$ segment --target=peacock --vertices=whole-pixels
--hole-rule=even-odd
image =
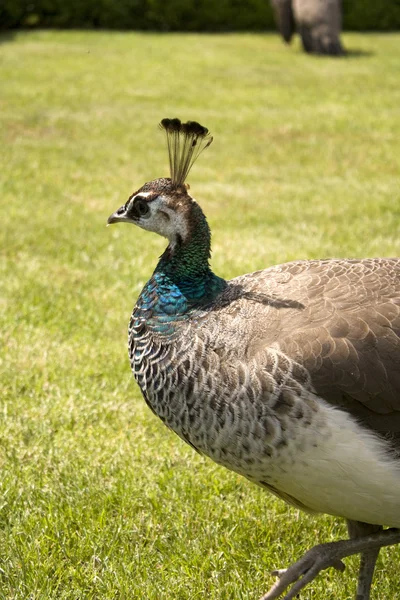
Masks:
[[[374,568],[380,548],[400,542],[400,343],[400,258],[299,260],[236,277],[228,281],[215,274],[210,267],[211,234],[204,212],[188,191],[187,176],[195,160],[213,141],[207,128],[194,121],[182,122],[176,118],[161,120],[168,147],[170,176],[145,183],[108,219],[108,223],[128,222],[167,238],[168,245],[136,303],[130,319],[128,339],[130,365],[147,405],[163,422],[194,449],[304,511],[342,516],[348,523],[349,539],[315,546],[288,569],[273,571],[278,579],[261,600],[293,599],[320,571],[328,567],[344,570],[343,558],[360,552],[361,558],[356,600],[369,600]]]

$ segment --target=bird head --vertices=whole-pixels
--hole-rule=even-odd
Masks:
[[[125,204],[112,214],[108,219],[107,224],[122,222],[132,223],[146,230],[152,231],[168,239],[171,247],[183,244],[188,239],[196,221],[196,213],[201,210],[194,199],[188,194],[189,186],[185,180],[193,164],[201,152],[210,145],[213,139],[206,128],[193,121],[183,123],[178,119],[163,119],[159,126],[166,132],[170,170],[170,177],[157,179],[147,183],[131,195]]]

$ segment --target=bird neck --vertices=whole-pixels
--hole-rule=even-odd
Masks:
[[[144,288],[137,302],[132,318],[135,325],[146,322],[146,327],[160,334],[169,335],[174,332],[174,323],[188,318],[192,314],[210,304],[227,285],[226,281],[213,273],[209,265],[211,242],[210,231],[205,217],[198,205],[194,204],[188,223],[188,234],[184,241],[177,239],[175,244],[170,244],[161,257],[153,275]]]
[[[161,277],[164,283],[170,281],[171,287],[178,288],[185,298],[190,306],[202,305],[213,300],[216,295],[226,286],[226,282],[214,274],[211,269],[209,263],[211,251],[211,233],[206,218],[199,205],[194,202],[188,217],[188,233],[185,240],[178,238],[174,244],[170,244],[161,257],[154,273],[156,277]]]

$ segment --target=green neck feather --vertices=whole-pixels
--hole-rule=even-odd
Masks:
[[[210,302],[225,286],[226,282],[213,273],[209,264],[211,249],[211,233],[206,218],[199,205],[193,204],[190,218],[189,237],[183,242],[178,242],[173,249],[170,245],[161,257],[155,272],[164,274],[173,284],[177,285],[188,299],[196,303]]]

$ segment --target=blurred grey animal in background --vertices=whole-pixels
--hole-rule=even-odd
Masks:
[[[309,53],[328,55],[341,55],[346,54],[340,41],[340,34],[342,26],[342,13],[341,0],[271,0],[272,6],[279,31],[286,42],[289,44],[296,28],[301,37],[304,50]]]

